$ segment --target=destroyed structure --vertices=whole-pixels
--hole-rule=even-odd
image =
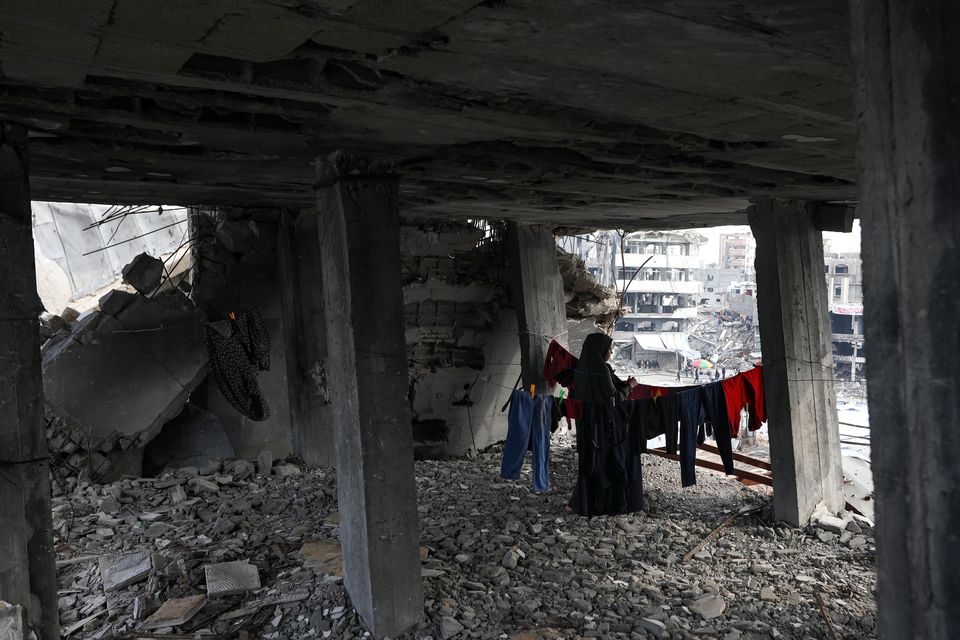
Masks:
[[[0,617],[9,628],[32,627],[41,640],[59,638],[56,552],[54,532],[47,435],[84,428],[88,412],[45,416],[44,395],[70,407],[72,391],[105,375],[103,437],[113,450],[134,451],[190,398],[189,419],[205,420],[228,403],[237,411],[222,427],[242,444],[231,462],[166,486],[175,497],[118,485],[113,499],[138,511],[114,516],[92,495],[81,518],[106,519],[82,543],[92,548],[122,524],[138,531],[119,545],[150,543],[161,555],[151,577],[183,588],[142,623],[139,633],[188,623],[228,573],[255,589],[253,569],[231,563],[245,558],[232,539],[268,541],[266,531],[217,532],[220,548],[191,530],[194,517],[231,525],[200,496],[248,475],[251,452],[264,452],[260,473],[274,472],[273,449],[287,446],[308,463],[335,457],[343,585],[358,619],[373,636],[460,635],[471,619],[492,619],[423,586],[441,568],[421,566],[420,538],[457,525],[419,512],[418,497],[429,491],[443,510],[455,510],[456,478],[415,476],[414,450],[455,442],[455,453],[482,447],[485,436],[471,421],[491,406],[479,389],[513,373],[476,369],[515,363],[485,351],[497,335],[516,337],[521,388],[547,391],[542,368],[550,338],[565,339],[567,298],[557,266],[554,229],[678,229],[749,222],[756,240],[756,283],[770,434],[773,518],[795,527],[844,508],[829,315],[821,230],[850,230],[855,214],[863,220],[865,348],[871,361],[872,464],[876,487],[877,627],[881,638],[949,639],[960,626],[960,575],[953,569],[960,475],[955,461],[956,367],[960,255],[956,251],[957,83],[956,6],[946,0],[823,2],[705,2],[563,4],[231,1],[164,6],[138,0],[4,3],[0,61],[0,471]],[[95,314],[60,318],[73,326],[46,327],[54,342],[42,352],[30,200],[131,205],[166,203],[192,208],[198,281],[188,294],[178,284],[150,294],[156,263],[142,263],[137,293],[110,295]],[[683,576],[646,598],[700,613],[696,624],[623,610],[593,627],[584,615],[572,633],[688,636],[725,611],[720,585],[695,584]],[[582,612],[632,575],[603,561],[591,571],[575,546],[566,557],[580,577],[563,596]],[[464,589],[507,587],[534,551],[496,531],[482,549],[503,559],[461,583]],[[447,243],[445,225],[466,226],[493,223],[499,230],[501,285],[475,263],[466,237]],[[118,584],[143,575],[147,559],[140,547],[77,578],[75,589]],[[82,379],[47,381],[43,369],[86,359],[100,340],[111,367]],[[493,500],[467,508],[471,522],[456,535],[470,561],[477,522],[495,522],[516,500]],[[596,519],[577,530],[603,532],[589,549],[639,554],[648,537],[629,547],[612,519]],[[300,495],[291,483],[280,503],[251,495],[250,509],[270,514],[330,494],[328,483]],[[244,603],[280,626],[292,594],[278,589]],[[309,540],[292,532],[274,554],[290,562],[303,543],[330,542],[315,520]],[[540,623],[532,586],[516,587],[516,612]],[[136,400],[120,395],[137,361],[151,374]],[[206,563],[168,553],[179,526]],[[334,573],[323,543],[300,553],[326,576]],[[213,362],[180,353],[200,341],[220,346]],[[248,352],[220,340],[226,327],[251,339]],[[176,321],[157,331],[140,323],[155,312]],[[659,575],[632,556],[621,559],[651,582]],[[556,520],[564,500],[557,496],[536,511]],[[344,603],[318,595],[327,623]],[[112,605],[81,603],[79,616],[103,615]],[[418,629],[426,610],[439,615],[439,630]],[[757,574],[784,566],[771,548]],[[519,510],[511,534],[539,523]],[[540,541],[575,543],[561,529]],[[464,277],[473,286],[447,288],[444,281]],[[566,565],[541,583],[562,584]],[[811,585],[821,578],[794,572],[795,581]],[[866,613],[847,637],[871,627]],[[663,526],[671,537],[691,522]],[[210,387],[208,366],[225,388]],[[488,608],[502,601],[482,590]],[[787,525],[771,535],[793,539]],[[141,510],[141,499],[163,511]]]

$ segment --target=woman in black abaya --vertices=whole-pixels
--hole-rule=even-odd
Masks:
[[[612,354],[612,339],[604,333],[592,333],[585,339],[576,371],[571,398],[583,402],[583,416],[577,420],[578,479],[570,503],[571,509],[583,516],[612,515],[644,510],[641,464],[638,449],[632,441],[638,436],[629,429],[629,409],[618,402],[624,399],[636,382],[631,376],[626,382],[617,377],[607,362]]]

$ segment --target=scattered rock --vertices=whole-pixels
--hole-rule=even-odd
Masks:
[[[765,586],[761,588],[760,595],[760,599],[764,601],[771,602],[776,601],[776,596],[775,592],[773,588],[769,586]]]
[[[202,594],[188,597],[168,600],[162,604],[160,608],[143,622],[141,626],[145,629],[155,629],[182,625],[191,619],[206,603],[207,599]]]
[[[846,527],[846,522],[842,519],[834,516],[824,515],[819,518],[817,524],[820,528],[838,535],[842,533]]]
[[[688,605],[691,611],[701,616],[705,621],[719,616],[725,611],[726,604],[722,597],[714,594],[708,594],[695,600]]]
[[[464,630],[464,626],[451,616],[442,616],[439,623],[440,629],[440,634],[443,639],[447,640],[456,636]]]
[[[514,549],[509,549],[504,555],[501,562],[502,566],[509,569],[516,568],[518,564],[518,555]]]
[[[115,558],[105,557],[99,557],[99,569],[105,591],[113,591],[141,581],[147,579],[152,569],[151,555],[149,551],[138,551],[138,552]]]
[[[274,467],[274,473],[281,478],[285,478],[300,475],[301,469],[297,465],[289,464],[281,464]]]
[[[272,452],[268,450],[262,450],[258,456],[257,463],[257,471],[260,476],[270,476],[272,472],[274,456]]]
[[[648,618],[642,618],[637,622],[638,626],[646,631],[650,635],[658,639],[669,638],[669,634],[666,629],[666,625],[659,620]]]

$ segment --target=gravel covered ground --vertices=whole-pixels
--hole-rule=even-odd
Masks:
[[[425,596],[425,621],[404,638],[721,638],[725,640],[771,638],[831,638],[825,611],[838,638],[875,638],[873,539],[869,523],[849,520],[833,533],[814,527],[802,530],[767,523],[769,496],[708,471],[698,469],[698,486],[680,489],[678,463],[644,455],[647,513],[589,520],[564,512],[576,473],[570,435],[561,431],[554,439],[551,494],[529,494],[528,479],[515,482],[499,479],[499,451],[491,451],[474,460],[416,462]],[[232,461],[206,469],[187,469],[153,479],[129,479],[105,486],[70,483],[55,498],[61,624],[79,638],[195,637],[197,631],[224,638],[358,638],[366,635],[336,575],[336,557],[323,557],[310,569],[299,552],[306,541],[327,542],[334,549],[339,531],[333,471],[279,464],[264,478],[246,461]],[[262,588],[252,592],[210,599],[185,624],[142,631],[141,622],[164,600],[205,594],[205,564],[245,559],[257,567]],[[134,583],[105,592],[100,564],[144,550],[151,557]],[[682,558],[729,516],[750,508],[685,562]]]

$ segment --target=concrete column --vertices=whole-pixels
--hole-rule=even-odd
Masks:
[[[507,229],[507,236],[510,264],[512,299],[516,310],[521,352],[521,369],[523,389],[529,389],[531,384],[535,384],[538,390],[546,390],[547,386],[543,376],[543,366],[550,337],[560,336],[560,341],[566,344],[566,326],[565,301],[562,280],[558,270],[556,242],[550,228],[543,225],[524,225],[510,222]]]
[[[397,177],[338,153],[318,161],[318,201],[323,290],[328,349],[329,391],[335,431],[345,584],[354,605],[376,637],[399,635],[421,620],[423,601],[418,551],[419,539],[413,463],[412,427],[408,399],[408,367],[405,349],[401,277]]]
[[[827,292],[823,272],[824,259],[822,236],[806,203],[770,199],[750,208],[749,221],[757,242],[756,257],[758,315],[763,353],[765,396],[768,411],[775,517],[796,526],[806,523],[819,501],[835,514],[843,509],[841,460]]]
[[[42,426],[43,399],[38,318],[42,308],[37,294],[28,175],[27,132],[22,126],[0,122],[0,289],[0,600],[24,606],[27,619],[42,640],[53,640],[59,637],[56,576],[54,562],[50,490],[45,432]]]
[[[893,2],[857,0],[850,3],[858,120],[859,186],[864,276],[864,312],[876,517],[879,635],[881,639],[945,640],[956,637],[960,626],[960,574],[957,570],[957,538],[960,531],[960,436],[955,417],[960,414],[960,372],[955,361],[960,350],[960,229],[958,177],[960,173],[960,113],[956,104],[960,85],[960,5],[951,0],[900,0]]]
[[[281,215],[279,241],[279,263],[290,407],[293,451],[309,464],[323,466],[336,466],[332,414],[328,398],[326,329],[324,309],[318,216],[316,209],[306,209],[296,214],[285,209]]]

